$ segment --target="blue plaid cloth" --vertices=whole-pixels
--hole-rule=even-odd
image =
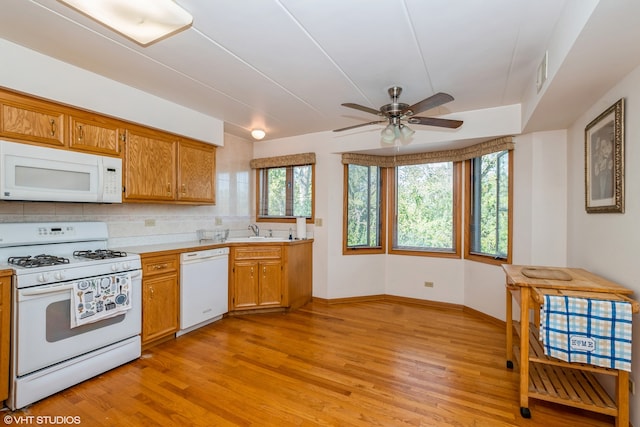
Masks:
[[[543,344],[545,354],[568,362],[585,363],[603,367],[631,371],[632,329],[632,307],[628,302],[601,300],[563,296],[545,295],[545,300],[540,312],[540,339]]]

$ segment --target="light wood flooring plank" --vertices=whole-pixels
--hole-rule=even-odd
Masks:
[[[464,311],[384,301],[368,301],[332,305],[313,303],[293,312],[261,314],[228,317],[191,333],[144,351],[141,358],[34,404],[10,415],[79,416],[83,425],[100,426],[398,426],[485,426],[490,427],[527,426],[563,427],[580,426],[602,427],[615,425],[612,417],[543,402],[531,400],[532,419],[522,419],[519,413],[518,374],[505,367],[505,345],[504,328]]]

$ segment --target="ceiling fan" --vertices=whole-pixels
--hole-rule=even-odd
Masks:
[[[401,122],[406,121],[407,123],[449,128],[454,129],[460,127],[464,121],[429,117],[416,117],[415,114],[434,108],[454,100],[452,96],[448,94],[440,92],[412,105],[398,102],[398,99],[402,91],[401,87],[395,86],[387,89],[392,102],[383,106],[378,110],[357,104],[351,103],[343,103],[342,106],[362,111],[383,117],[383,119],[333,130],[338,132],[372,124],[389,123],[382,131],[382,138],[384,142],[392,143],[396,138],[404,139],[408,138],[415,132]]]

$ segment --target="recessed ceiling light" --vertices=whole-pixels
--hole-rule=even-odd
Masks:
[[[144,46],[175,33],[191,25],[193,19],[191,15],[172,0],[58,0],[83,13],[89,17]]]
[[[266,135],[266,133],[264,130],[260,129],[254,129],[251,131],[251,135],[254,139],[259,140],[263,139]]]

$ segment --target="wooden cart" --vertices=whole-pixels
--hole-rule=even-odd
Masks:
[[[614,416],[618,427],[627,427],[629,423],[629,375],[627,371],[605,368],[583,363],[569,363],[545,355],[541,344],[538,339],[538,329],[540,324],[539,309],[543,302],[545,294],[574,296],[588,298],[631,302],[633,313],[640,311],[640,305],[627,297],[634,292],[583,269],[513,265],[502,265],[506,275],[506,355],[508,368],[513,368],[514,353],[520,368],[520,412],[523,417],[530,418],[529,397],[562,404]],[[615,400],[610,397],[595,378],[595,373],[613,376],[616,380]],[[520,322],[514,322],[512,304],[514,300],[520,305]],[[519,342],[514,342],[513,335],[514,329],[519,335]],[[530,312],[533,308],[534,318],[530,319]]]

